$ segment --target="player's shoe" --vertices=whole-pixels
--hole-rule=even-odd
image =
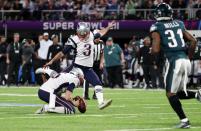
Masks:
[[[186,129],[191,127],[190,122],[188,121],[186,122],[180,122],[177,126],[176,124],[176,128],[181,128]]]
[[[196,99],[201,102],[201,90],[200,88],[197,92],[197,94]]]
[[[41,114],[45,113],[45,107],[43,105],[42,107],[38,109],[35,113],[36,114]]]
[[[45,73],[45,69],[43,68],[37,68],[35,72],[37,74]]]
[[[93,95],[92,99],[94,100],[98,100],[97,99],[96,95]]]
[[[101,110],[109,106],[110,104],[111,106],[112,100],[110,99],[108,100],[106,100],[102,102],[99,106],[100,111]]]

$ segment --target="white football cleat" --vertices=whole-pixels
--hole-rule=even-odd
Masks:
[[[43,105],[42,107],[38,109],[35,113],[36,114],[42,114],[46,112],[45,109],[45,107]]]
[[[99,106],[100,111],[101,110],[109,106],[110,104],[111,106],[112,100],[113,99],[111,99],[103,101]]]

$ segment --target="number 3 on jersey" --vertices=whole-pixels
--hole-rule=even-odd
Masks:
[[[175,34],[173,31],[174,30],[167,30],[166,29],[165,34],[168,35],[168,40],[171,42],[168,42],[168,46],[171,48],[178,47],[178,43],[176,39]],[[182,44],[181,47],[185,47],[185,43],[183,38],[183,34],[181,29],[178,29],[177,32],[176,36],[177,35],[179,35],[179,37],[181,41]]]
[[[91,52],[91,45],[89,44],[85,44],[84,47],[85,47],[85,51],[82,53],[86,56],[90,56]]]

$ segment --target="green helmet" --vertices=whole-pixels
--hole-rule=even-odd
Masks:
[[[158,4],[154,12],[154,16],[157,21],[166,20],[171,20],[172,19],[173,11],[171,7],[169,7],[171,6],[165,3],[161,3],[159,4]]]

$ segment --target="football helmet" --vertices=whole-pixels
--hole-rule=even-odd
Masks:
[[[154,16],[157,21],[166,20],[171,20],[173,15],[173,9],[170,7],[171,6],[165,3],[160,3],[160,5],[159,3],[155,9],[154,14]]]
[[[80,37],[84,38],[88,35],[90,31],[90,27],[88,23],[84,22],[79,22],[81,23],[78,23],[77,29],[76,32],[77,30],[77,35]]]

